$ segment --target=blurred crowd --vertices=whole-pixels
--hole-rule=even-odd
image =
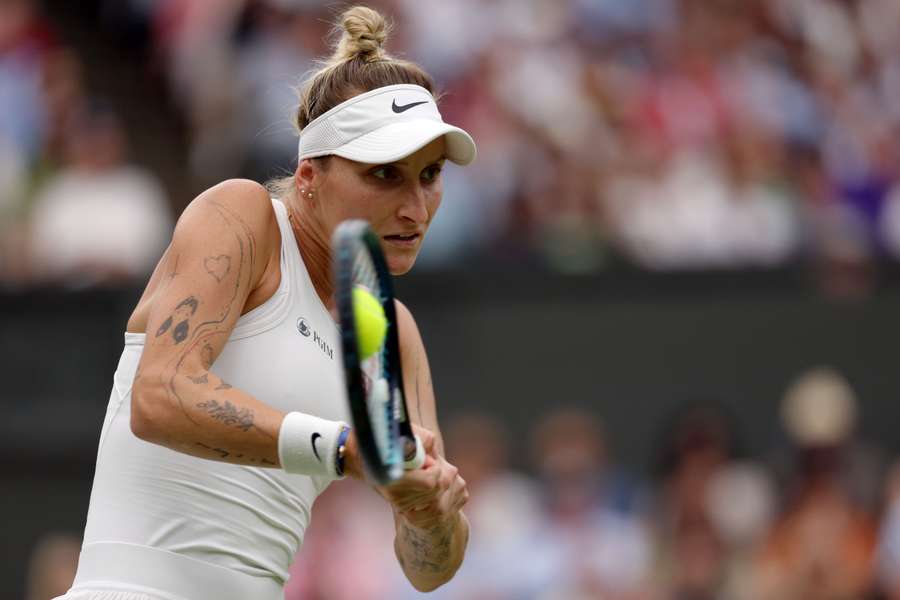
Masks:
[[[420,259],[421,268],[467,268],[476,262],[535,265],[565,273],[592,273],[624,265],[650,270],[775,267],[802,264],[839,274],[830,285],[854,287],[873,261],[900,257],[900,1],[887,0],[379,0],[367,3],[391,15],[396,25],[387,49],[421,63],[440,83],[444,118],[469,130],[479,144],[479,159],[467,170],[445,169],[445,199]],[[528,457],[514,457],[502,421],[487,414],[458,415],[443,426],[449,456],[470,484],[472,535],[466,561],[454,581],[431,595],[437,599],[786,600],[900,599],[900,463],[892,465],[855,432],[857,398],[841,374],[822,368],[802,375],[786,391],[781,420],[790,443],[763,456],[746,453],[732,419],[716,405],[692,405],[677,413],[661,438],[652,477],[631,474],[616,461],[614,432],[605,432],[595,413],[566,408],[535,420]],[[330,24],[340,7],[315,0],[96,0],[82,3],[97,17],[92,32],[75,32],[57,16],[64,1],[0,0],[0,288],[56,283],[72,287],[142,282],[165,247],[177,216],[194,194],[224,178],[244,176],[263,182],[295,167],[294,88],[326,52]],[[289,584],[287,600],[415,598],[393,559],[391,519],[382,500],[361,485],[341,481],[319,503]],[[54,535],[42,541],[32,556],[28,600],[49,599],[70,581],[79,540]],[[138,128],[162,115],[178,147],[140,146]],[[176,155],[178,183],[150,166],[153,151]],[[123,89],[135,74],[160,85],[164,98]],[[120,54],[136,59],[124,79]]]
[[[535,420],[526,471],[514,469],[502,421],[483,414],[459,415],[444,426],[448,455],[466,478],[472,494],[466,512],[473,526],[467,557],[455,579],[429,596],[449,600],[884,600],[900,598],[900,463],[893,465],[857,434],[857,399],[845,377],[830,368],[816,368],[802,374],[788,387],[780,408],[785,441],[778,449],[755,457],[744,448],[731,414],[715,403],[694,403],[681,407],[660,433],[652,476],[645,478],[629,474],[613,457],[614,432],[605,432],[595,413],[573,408],[558,409]],[[394,563],[389,513],[374,492],[343,482],[331,487],[319,503],[288,587],[287,599],[417,598]],[[334,556],[351,557],[350,563],[334,562]],[[354,576],[345,576],[351,563]]]
[[[900,256],[900,3],[891,0],[380,0],[369,3],[392,16],[396,26],[388,50],[421,62],[446,92],[442,104],[445,118],[470,130],[479,143],[479,161],[467,170],[446,169],[446,199],[420,260],[424,267],[463,267],[474,256],[504,264],[522,263],[569,273],[590,273],[621,264],[648,269],[761,268],[798,264],[863,272],[872,261]],[[129,131],[117,113],[116,72],[107,72],[102,55],[86,60],[78,47],[66,47],[55,32],[67,24],[50,20],[36,0],[1,0],[0,19],[0,279],[17,283],[59,279],[77,285],[139,276],[150,269],[177,215],[193,194],[222,179],[242,175],[262,181],[291,171],[295,165],[294,88],[328,50],[326,40],[338,7],[313,0],[96,0],[96,37],[138,59],[127,67],[162,83],[164,98],[131,93],[129,111],[166,112],[183,136],[183,147],[161,150],[178,154],[184,169],[177,187],[162,188],[156,175],[134,165],[128,153]],[[104,82],[102,101],[86,80]]]
[[[466,559],[454,579],[428,597],[451,600],[900,600],[900,466],[858,433],[859,400],[846,378],[832,368],[817,367],[800,374],[786,389],[774,429],[784,433],[774,448],[748,452],[732,414],[716,402],[695,402],[680,407],[660,429],[651,469],[633,474],[614,457],[615,432],[605,431],[595,411],[563,406],[535,419],[529,440],[513,444],[501,419],[483,412],[460,413],[443,424],[447,454],[467,481],[471,496],[465,511],[472,526]],[[393,553],[393,525],[388,505],[367,486],[348,480],[333,484],[315,504],[311,524],[288,580],[285,600],[401,600],[422,597],[404,579]],[[38,544],[31,561],[28,600],[49,600],[72,580],[79,540],[55,535]]]
[[[167,244],[173,225],[172,206],[156,175],[130,162],[126,129],[112,102],[91,94],[86,83],[85,65],[75,50],[61,43],[53,26],[31,0],[1,0],[0,5],[0,201],[0,282],[16,285],[58,283],[77,288],[108,283],[129,283],[147,275]]]

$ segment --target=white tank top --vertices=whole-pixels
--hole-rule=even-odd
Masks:
[[[106,548],[105,555],[116,555],[109,548],[142,546],[197,560],[252,576],[275,579],[281,585],[287,580],[289,567],[303,539],[314,500],[330,482],[323,478],[289,474],[279,469],[240,466],[194,457],[137,439],[130,429],[130,403],[132,382],[143,348],[145,334],[127,333],[100,438],[97,462],[84,539],[83,558],[89,549]],[[272,200],[281,234],[281,283],[271,299],[241,317],[211,370],[224,380],[281,411],[302,411],[328,419],[350,421],[339,362],[339,329],[317,295],[302,260],[284,205],[279,200]]]

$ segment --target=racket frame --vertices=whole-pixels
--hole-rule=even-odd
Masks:
[[[346,387],[355,434],[367,473],[373,480],[383,485],[399,479],[403,473],[404,454],[411,445],[415,446],[412,428],[409,420],[402,378],[398,327],[391,275],[384,257],[379,240],[364,220],[349,220],[341,223],[332,236],[335,294],[341,333],[342,357]],[[382,368],[388,384],[388,403],[392,417],[388,424],[394,458],[390,463],[383,462],[369,412],[369,403],[361,365],[353,304],[353,289],[357,283],[354,276],[354,267],[359,252],[368,252],[380,289],[372,291],[382,306],[388,326],[384,342],[387,366]]]

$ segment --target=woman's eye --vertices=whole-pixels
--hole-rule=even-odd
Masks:
[[[423,172],[422,175],[423,180],[430,182],[434,181],[441,174],[442,166],[437,165],[426,168]]]
[[[398,173],[396,168],[388,165],[389,166],[383,166],[376,169],[371,172],[374,177],[384,180],[392,180],[398,178]]]

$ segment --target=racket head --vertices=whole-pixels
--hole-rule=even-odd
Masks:
[[[398,332],[391,276],[378,239],[364,220],[350,220],[339,224],[333,236],[335,296],[341,333],[341,349],[349,406],[359,450],[370,478],[381,484],[386,484],[402,477],[406,434],[411,434],[411,427],[406,419],[405,400],[403,396]],[[387,330],[381,345],[373,354],[366,358],[361,355],[354,308],[354,289],[360,285],[381,304],[387,324]]]

